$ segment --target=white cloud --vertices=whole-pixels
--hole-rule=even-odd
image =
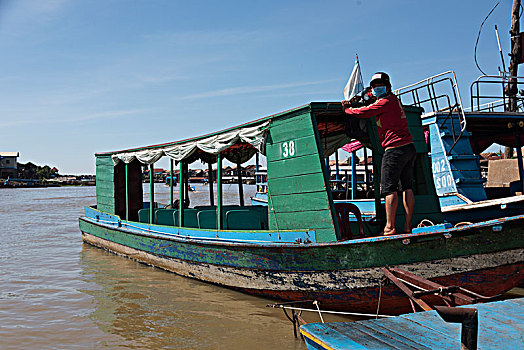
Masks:
[[[293,83],[272,85],[254,86],[246,86],[236,87],[218,90],[214,90],[186,96],[185,96],[180,99],[193,99],[213,97],[231,96],[243,94],[259,93],[284,89],[291,89],[304,87],[308,86],[319,85],[336,81],[341,79],[331,79],[329,80],[324,80],[308,82]]]

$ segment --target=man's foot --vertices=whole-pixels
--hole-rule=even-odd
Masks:
[[[385,229],[384,232],[384,236],[394,235],[398,234],[396,232],[396,229],[388,230]]]

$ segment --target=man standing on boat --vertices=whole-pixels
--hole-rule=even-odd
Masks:
[[[390,77],[385,73],[379,72],[373,75],[370,83],[376,101],[370,105],[352,109],[350,101],[345,100],[341,102],[346,114],[359,118],[370,118],[376,116],[376,123],[381,144],[385,151],[382,159],[381,170],[381,193],[385,197],[386,219],[386,225],[384,229],[384,235],[393,235],[397,233],[395,227],[395,219],[398,203],[398,186],[400,182],[406,216],[404,228],[405,233],[411,232],[411,222],[415,201],[412,189],[413,175],[413,170],[416,157],[416,151],[408,128],[406,116],[401,103],[391,91]]]

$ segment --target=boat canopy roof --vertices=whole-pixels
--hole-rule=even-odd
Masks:
[[[121,161],[125,163],[129,163],[137,159],[142,163],[147,164],[151,164],[156,162],[164,156],[168,156],[177,162],[188,159],[194,160],[201,159],[207,162],[213,162],[214,157],[208,155],[216,155],[225,151],[224,157],[233,162],[244,162],[250,159],[257,151],[265,153],[264,149],[266,133],[270,121],[266,120],[256,124],[237,128],[227,131],[202,138],[198,138],[187,140],[183,142],[148,148],[142,150],[130,151],[125,151],[112,154],[113,163],[116,165]]]
[[[207,163],[216,163],[216,154],[220,154],[230,161],[244,163],[253,157],[255,153],[259,152],[265,155],[266,136],[271,122],[282,117],[287,116],[291,113],[302,113],[308,110],[322,110],[329,109],[332,113],[335,106],[336,114],[343,113],[339,103],[312,102],[312,103],[298,107],[220,131],[188,139],[166,143],[112,152],[97,153],[96,156],[111,156],[114,166],[121,162],[130,163],[136,160],[144,164],[153,164],[164,156],[170,157],[177,162],[184,160],[191,163],[199,159]],[[347,138],[344,134],[343,122],[337,122],[339,130],[334,138],[329,137],[329,142],[324,136],[322,146],[326,154],[331,154],[341,142],[340,137],[347,143]],[[327,126],[322,123],[322,127],[318,126],[321,134],[326,131]]]

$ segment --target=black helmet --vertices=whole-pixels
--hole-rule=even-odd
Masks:
[[[373,88],[374,83],[382,83],[387,86],[391,87],[390,79],[389,75],[383,72],[378,72],[374,74],[371,79],[370,84]]]

